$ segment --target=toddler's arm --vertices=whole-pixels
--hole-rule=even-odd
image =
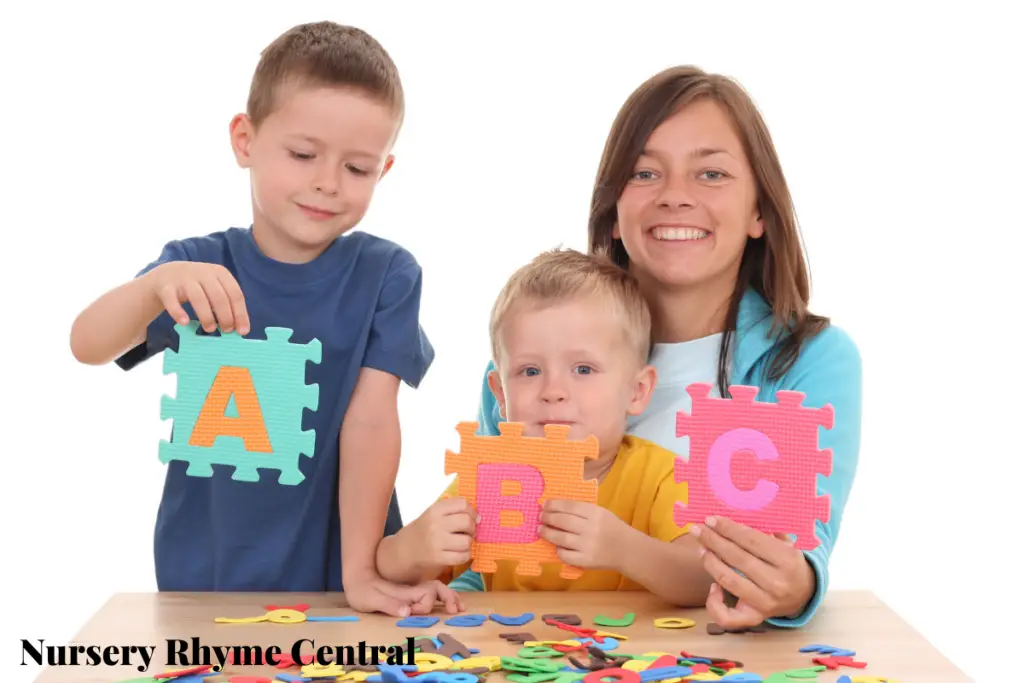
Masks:
[[[400,583],[417,583],[428,580],[439,579],[446,582],[452,577],[452,568],[469,563],[472,536],[475,532],[475,513],[466,498],[446,496],[436,502],[418,518],[394,535],[383,539],[377,551],[377,568],[383,578]]]
[[[622,559],[621,573],[663,599],[680,607],[702,607],[706,602],[712,579],[704,569],[698,551],[699,545],[694,537],[686,534],[669,543],[631,528],[620,552]]]

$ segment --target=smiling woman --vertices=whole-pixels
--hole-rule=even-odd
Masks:
[[[694,604],[705,603],[713,619],[727,628],[756,625],[766,620],[777,626],[801,626],[813,616],[827,589],[829,557],[836,542],[859,458],[861,410],[861,362],[857,347],[846,333],[809,311],[809,278],[789,190],[768,130],[749,95],[733,80],[691,67],[674,67],[657,74],[635,89],[619,111],[608,137],[594,185],[589,224],[590,252],[605,253],[637,279],[651,310],[653,347],[650,360],[657,372],[657,384],[643,413],[630,419],[629,432],[688,458],[688,440],[675,437],[677,412],[690,410],[689,383],[714,383],[718,394],[727,395],[730,384],[757,386],[759,401],[774,401],[777,390],[801,391],[806,407],[834,406],[835,425],[820,436],[819,448],[833,450],[833,473],[818,480],[818,495],[829,494],[832,506],[828,523],[816,522],[817,548],[802,553],[788,538],[764,533],[724,518],[689,527],[677,572],[679,581],[690,588]],[[492,389],[484,380],[480,411],[481,434],[496,435],[503,416]],[[451,585],[460,589],[479,588],[483,583],[468,572]],[[735,606],[725,606],[722,588],[739,598]]]

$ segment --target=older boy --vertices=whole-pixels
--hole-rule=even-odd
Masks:
[[[401,450],[397,398],[400,381],[417,387],[435,355],[418,321],[422,274],[416,261],[402,246],[359,232],[348,233],[363,219],[378,182],[393,165],[392,149],[404,116],[404,96],[396,66],[378,42],[360,29],[323,22],[292,27],[264,50],[252,80],[246,112],[231,120],[230,141],[238,165],[250,171],[253,218],[251,226],[171,242],[135,279],[103,295],[78,316],[70,340],[75,358],[92,365],[115,361],[125,371],[175,345],[174,324],[197,319],[206,333],[236,331],[261,340],[267,327],[290,327],[293,343],[322,342],[322,362],[309,365],[305,383],[319,385],[319,409],[305,414],[302,427],[316,432],[315,453],[299,459],[304,479],[297,485],[280,485],[276,472],[262,471],[258,482],[232,480],[232,468],[215,466],[212,478],[186,476],[186,462],[170,461],[156,526],[155,553],[158,588],[170,591],[342,591],[354,608],[400,615],[431,610],[439,591],[437,583],[410,588],[382,581],[374,569],[374,553],[382,536],[396,532],[402,524],[393,488]],[[439,588],[453,611],[458,605],[449,589]]]
[[[457,496],[457,482],[452,483],[442,498],[406,528],[381,543],[377,555],[379,572],[392,580],[413,582],[435,577],[459,577],[450,585],[466,590],[648,590],[676,604],[692,600],[693,588],[681,586],[678,578],[683,567],[699,563],[695,542],[672,521],[675,502],[685,500],[686,486],[674,483],[674,454],[648,441],[625,435],[628,416],[643,412],[655,383],[655,370],[648,364],[650,315],[634,277],[605,259],[572,251],[546,252],[514,274],[497,299],[490,319],[494,369],[487,377],[506,420],[524,423],[526,436],[543,436],[545,424],[569,424],[569,439],[597,436],[600,457],[584,463],[584,478],[598,480],[598,504],[551,500],[541,512],[540,536],[555,544],[561,561],[586,569],[580,579],[560,579],[558,565],[544,566],[541,576],[519,576],[512,561],[499,561],[497,572],[482,576],[468,570],[470,542],[477,520],[467,501]]]

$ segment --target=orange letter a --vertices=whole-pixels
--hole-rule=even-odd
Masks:
[[[251,375],[246,367],[221,367],[216,377],[194,427],[189,445],[211,447],[218,436],[232,436],[242,438],[246,451],[268,453],[272,452],[271,446]],[[226,417],[226,411],[232,396],[234,396],[238,417]]]

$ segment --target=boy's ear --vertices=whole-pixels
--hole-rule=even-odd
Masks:
[[[495,396],[498,404],[500,414],[503,419],[507,420],[506,406],[505,397],[499,374],[496,370],[491,370],[487,376],[487,380],[489,388]]]
[[[651,365],[645,365],[637,373],[634,383],[632,397],[627,409],[627,415],[636,416],[642,414],[649,404],[656,383],[657,377],[656,369]]]
[[[241,168],[249,168],[250,164],[250,150],[255,131],[251,121],[247,115],[243,114],[237,114],[231,121],[229,128],[230,137],[232,149],[238,164]]]

